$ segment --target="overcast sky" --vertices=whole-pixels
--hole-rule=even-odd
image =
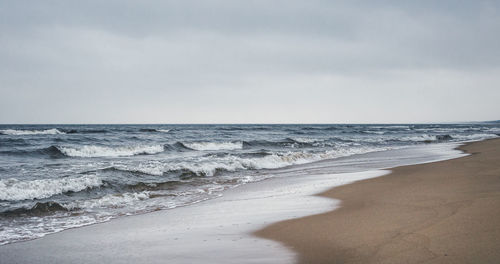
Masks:
[[[276,1],[222,1],[103,1],[16,1],[0,0],[0,123],[364,123],[441,122],[500,119],[500,1],[296,1],[292,0]]]

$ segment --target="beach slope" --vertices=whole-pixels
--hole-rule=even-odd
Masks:
[[[497,263],[500,259],[500,138],[478,142],[470,143],[459,148],[472,155],[452,160],[394,168],[388,176],[365,180],[334,188],[318,195],[341,200],[341,208],[327,213],[275,223],[257,232],[256,235],[281,242],[299,253],[299,263]]]

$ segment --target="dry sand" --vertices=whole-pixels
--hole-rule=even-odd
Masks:
[[[327,213],[275,223],[257,232],[256,235],[281,242],[299,253],[299,263],[500,263],[500,139],[495,139],[467,144],[460,149],[473,155],[457,159],[432,163],[400,167],[393,169],[391,174],[383,177],[366,180],[334,188],[318,195],[342,200],[341,208]]]

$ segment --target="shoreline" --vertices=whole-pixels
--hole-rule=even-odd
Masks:
[[[252,235],[254,231],[264,227],[270,223],[327,212],[338,207],[339,201],[313,195],[319,192],[334,187],[387,174],[386,168],[451,159],[463,156],[462,152],[453,149],[456,144],[443,144],[441,145],[425,145],[417,147],[386,152],[365,154],[355,158],[341,159],[334,162],[335,172],[320,174],[315,170],[306,169],[302,174],[292,171],[284,177],[278,177],[246,185],[230,190],[222,197],[185,207],[114,219],[108,222],[72,229],[49,235],[39,239],[0,246],[0,253],[7,263],[65,263],[69,262],[76,263],[130,263],[147,260],[148,263],[163,263],[166,259],[178,263],[204,263],[208,262],[227,263],[292,263],[297,255],[280,243],[265,239],[260,239]],[[331,172],[331,166],[325,170]]]
[[[298,263],[492,263],[496,263],[500,257],[500,228],[497,224],[500,218],[500,147],[500,139],[491,139],[477,142],[470,142],[456,148],[471,155],[442,161],[396,167],[392,169],[390,174],[384,176],[335,187],[315,195],[341,201],[340,207],[325,213],[277,222],[255,232],[255,236],[280,242],[298,254]]]

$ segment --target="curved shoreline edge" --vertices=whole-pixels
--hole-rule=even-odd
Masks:
[[[456,148],[472,155],[449,160],[393,168],[391,173],[382,177],[364,180],[336,187],[317,195],[342,201],[339,208],[326,213],[278,222],[270,225],[254,233],[256,236],[277,241],[298,253],[298,263],[492,263],[496,263],[500,257],[500,191],[500,139],[491,139],[467,144]]]

